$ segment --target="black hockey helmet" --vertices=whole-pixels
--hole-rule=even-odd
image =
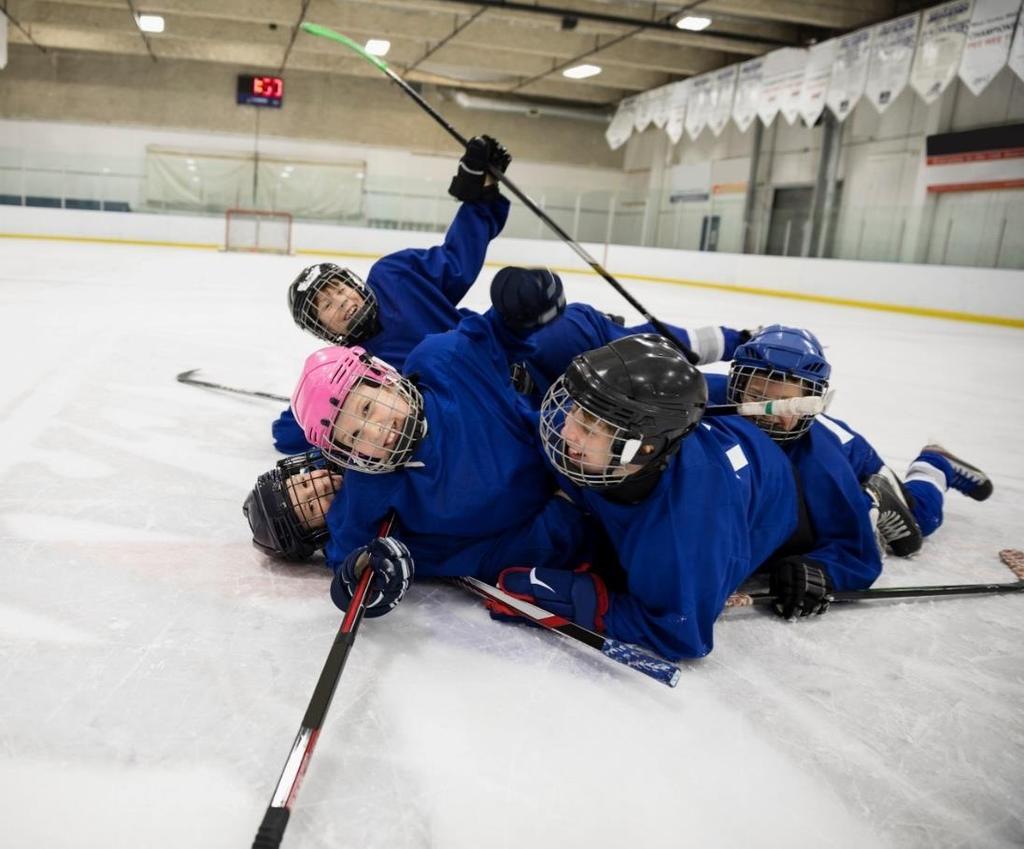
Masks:
[[[594,488],[614,487],[627,477],[626,466],[662,468],[678,448],[680,440],[697,426],[707,404],[707,385],[703,376],[674,345],[658,334],[640,334],[626,337],[576,357],[549,390],[542,404],[540,430],[546,453],[557,469],[579,485]]]
[[[289,308],[293,319],[298,326],[330,344],[349,346],[362,342],[379,332],[378,306],[375,294],[359,276],[352,271],[332,263],[320,263],[305,268],[290,285],[288,293]]]
[[[271,470],[260,475],[243,505],[243,512],[249,523],[253,536],[253,544],[266,554],[290,561],[306,560],[327,541],[328,533],[324,517],[340,484],[340,473],[325,462],[319,451],[315,450],[283,459]]]

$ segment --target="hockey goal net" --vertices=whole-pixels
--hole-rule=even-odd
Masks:
[[[292,249],[292,217],[290,213],[236,208],[227,210],[225,217],[225,250],[290,254]]]

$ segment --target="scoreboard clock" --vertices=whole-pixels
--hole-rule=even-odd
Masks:
[[[247,75],[239,74],[237,80],[237,103],[241,104],[268,107],[281,108],[283,100],[283,79],[276,76],[254,75]]]

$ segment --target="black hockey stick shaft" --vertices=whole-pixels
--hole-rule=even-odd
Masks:
[[[365,602],[373,576],[372,569],[366,568],[359,577],[353,595],[319,677],[297,735],[259,829],[252,845],[252,849],[278,849],[289,819],[292,805],[297,795],[339,681],[365,611]],[[388,536],[394,520],[393,513],[382,524],[379,535]]]
[[[655,317],[633,296],[592,256],[536,203],[499,169],[488,167],[489,173],[505,187],[554,232],[596,273],[612,286],[620,295],[666,338],[685,354],[692,364],[696,364],[699,359],[668,327]],[[321,36],[348,46],[380,70],[409,96],[454,139],[463,147],[467,146],[468,140],[411,86],[389,68],[385,62],[369,54],[360,46],[345,36],[321,25],[303,22],[302,28],[313,35]]]
[[[671,687],[677,684],[680,673],[679,668],[669,662],[648,653],[634,646],[611,639],[555,614],[527,601],[512,596],[499,588],[472,577],[452,578],[454,583],[485,599],[493,600],[511,609],[518,615],[545,628],[600,652],[607,657],[653,678]]]
[[[183,383],[251,397],[255,397],[290,403],[290,398],[276,394],[260,391],[235,388],[220,384],[195,378],[193,376],[200,369],[192,369],[177,374],[177,381]]]
[[[852,602],[893,599],[1014,593],[1024,591],[1024,580],[1007,583],[989,583],[915,586],[901,587],[876,587],[860,590],[834,591],[828,595],[831,602]],[[737,602],[730,606],[761,605],[774,603],[775,599],[769,592],[737,593]]]

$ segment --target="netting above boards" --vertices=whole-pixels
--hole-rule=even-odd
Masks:
[[[150,209],[203,212],[221,212],[229,208],[248,207],[289,212],[298,218],[341,220],[360,218],[362,210],[365,162],[356,160],[335,161],[256,156],[251,152],[215,152],[153,146],[147,146],[144,188],[145,204]]]

